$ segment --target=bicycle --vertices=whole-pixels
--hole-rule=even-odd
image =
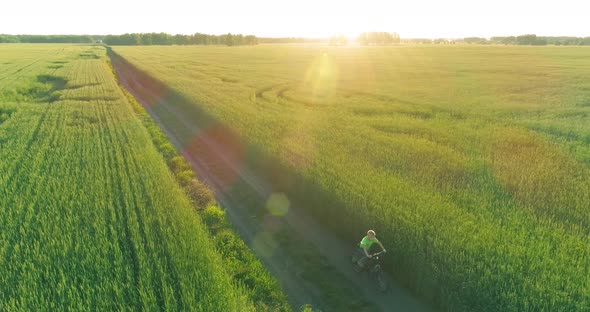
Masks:
[[[354,270],[358,272],[368,271],[370,277],[375,280],[378,288],[381,292],[385,292],[388,287],[386,279],[384,273],[380,264],[380,256],[386,252],[382,251],[374,254],[370,257],[366,257],[364,254],[362,255],[358,252],[353,253],[352,257],[352,261],[354,266]],[[361,268],[357,263],[360,260],[363,264]]]

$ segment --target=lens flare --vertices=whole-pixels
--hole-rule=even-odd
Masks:
[[[304,81],[304,88],[311,91],[311,103],[315,104],[323,102],[335,95],[338,84],[338,68],[335,57],[334,55],[330,54],[326,51],[323,51],[312,63],[307,70]]]
[[[268,199],[266,204],[266,208],[272,215],[277,216],[282,216],[286,215],[289,209],[290,205],[290,201],[284,193],[273,193]]]

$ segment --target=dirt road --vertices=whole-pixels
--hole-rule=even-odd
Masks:
[[[390,288],[385,294],[379,292],[367,275],[354,272],[349,257],[353,247],[350,242],[343,241],[328,231],[296,206],[285,204],[285,196],[274,192],[272,186],[242,163],[237,163],[235,158],[227,155],[227,149],[219,145],[212,136],[204,135],[207,130],[193,120],[183,108],[175,103],[173,97],[165,96],[170,90],[163,91],[161,87],[153,88],[154,82],[123,60],[115,56],[111,60],[122,85],[137,98],[163,130],[170,140],[192,165],[199,177],[212,187],[218,200],[240,236],[281,284],[288,296],[291,304],[296,310],[304,304],[309,304],[324,311],[360,310],[395,311],[427,311],[432,310],[396,284],[391,278],[387,277]],[[252,202],[268,203],[269,197],[286,207],[278,213],[272,209],[261,214],[259,209],[253,209]],[[228,176],[232,178],[232,183],[241,186],[239,191],[227,187]],[[321,267],[319,275],[310,270],[309,265],[318,263]],[[187,137],[194,138],[190,144],[191,148],[187,148]],[[298,250],[294,246],[304,246],[305,250]]]

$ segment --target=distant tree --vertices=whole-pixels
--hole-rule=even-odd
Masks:
[[[515,36],[510,36],[508,37],[504,37],[502,43],[505,44],[510,45],[514,45],[518,44],[517,37]]]
[[[90,36],[86,35],[1,35],[0,42],[20,43],[92,43],[96,41]]]
[[[329,44],[335,46],[343,46],[348,44],[348,41],[346,37],[342,35],[335,35],[337,36],[332,36],[329,41]]]
[[[518,45],[532,45],[537,39],[536,35],[532,34],[528,34],[526,35],[517,36],[516,38],[516,41]]]
[[[357,38],[357,41],[362,45],[386,45],[399,44],[401,41],[399,34],[395,33],[379,32],[368,32],[360,34]]]
[[[488,44],[489,42],[486,38],[474,37],[468,37],[463,39],[464,42],[470,44]]]
[[[234,35],[230,34],[217,36],[198,33],[191,35],[181,35],[183,34],[172,35],[165,33],[127,33],[120,35],[93,36],[87,35],[14,35],[0,34],[0,43],[92,43],[101,42],[108,45],[171,45],[175,44],[179,45],[214,44],[241,45],[254,45],[258,44],[258,37],[251,35],[245,36],[241,34]]]
[[[142,37],[138,34],[123,34],[119,39],[121,43],[119,44],[128,45],[139,45],[143,44],[142,39]]]
[[[208,44],[206,38],[207,35],[199,33],[195,33],[192,37],[191,43],[194,44],[199,45],[203,45]]]
[[[133,33],[131,34],[127,34],[127,39],[131,45],[142,45],[142,39],[140,35],[141,34]]]
[[[408,39],[403,39],[403,41],[401,42],[408,44],[432,44],[433,40],[432,39],[424,38],[406,38]]]
[[[229,33],[222,37],[222,43],[228,46],[233,46],[234,44],[234,36],[230,33]]]
[[[233,41],[234,45],[244,45],[244,36],[241,34],[239,34],[234,36]]]
[[[547,37],[537,37],[536,35],[532,34],[528,34],[526,35],[517,36],[516,39],[516,44],[521,45],[547,45],[548,42]]]
[[[172,35],[165,33],[153,33],[152,36],[152,43],[155,45],[170,45],[174,44],[174,40]]]
[[[185,41],[186,36],[179,34],[178,34],[173,37],[173,44],[178,45],[184,45],[186,44]]]
[[[20,42],[18,37],[17,36],[7,35],[0,35],[0,43],[16,43]]]
[[[140,45],[152,45],[152,41],[151,34],[145,33],[138,35],[140,39]]]
[[[546,38],[541,38],[537,37],[535,41],[533,41],[532,45],[547,45],[548,42]]]
[[[244,37],[244,44],[247,45],[256,45],[258,44],[258,40],[257,37],[252,35],[249,35]]]
[[[566,37],[561,40],[561,44],[566,45],[582,45],[581,43],[583,40],[583,38],[571,37]]]

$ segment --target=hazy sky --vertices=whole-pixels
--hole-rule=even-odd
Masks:
[[[159,32],[191,34],[197,32],[216,34],[231,32],[264,36],[293,36],[322,37],[340,34],[352,36],[365,31],[379,31],[398,32],[403,37],[451,37],[514,35],[531,33],[550,36],[555,35],[590,36],[589,0],[490,0],[486,1],[468,0],[408,0],[404,1],[386,0],[331,1],[311,0],[247,0],[239,1],[217,0],[144,0],[140,1],[114,0],[87,1],[83,0],[4,0],[0,7],[0,33],[19,34],[120,34],[128,32]]]

